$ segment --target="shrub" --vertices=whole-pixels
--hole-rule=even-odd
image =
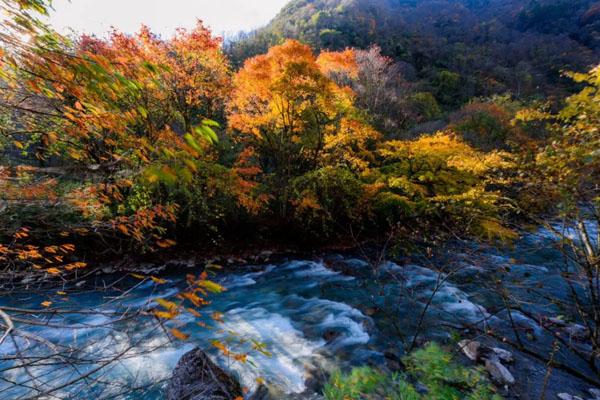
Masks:
[[[417,92],[410,96],[410,100],[409,101],[412,108],[422,121],[427,121],[432,120],[439,117],[441,113],[441,110],[435,97],[429,92]]]
[[[362,218],[361,201],[363,190],[363,184],[349,169],[341,167],[326,167],[308,173],[293,180],[291,185],[292,189],[292,198],[291,202],[294,209],[294,219],[297,225],[308,231],[329,237],[344,230],[351,225],[360,223]]]
[[[511,115],[501,107],[495,104],[487,103],[472,103],[467,105],[451,117],[452,122],[451,125],[452,129],[458,133],[471,145],[479,149],[486,151],[506,148],[508,141],[517,139],[518,133],[516,128],[511,125]]]
[[[334,373],[324,388],[323,392],[326,400],[373,400],[377,399],[400,400],[502,400],[500,396],[494,393],[493,388],[480,369],[468,368],[454,362],[452,355],[444,350],[437,343],[432,343],[424,348],[416,351],[404,359],[408,367],[406,374],[393,374],[389,375],[369,367],[354,368],[349,374]],[[418,382],[426,387],[426,393],[422,394],[415,389],[413,382]]]

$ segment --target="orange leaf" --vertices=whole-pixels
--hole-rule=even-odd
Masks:
[[[154,311],[153,314],[157,317],[161,319],[165,319],[169,320],[172,319],[178,315],[177,311],[173,310],[168,312],[160,311]]]
[[[117,229],[123,233],[124,235],[128,235],[129,234],[129,230],[126,225],[122,224],[118,224],[120,225],[117,225]]]
[[[176,328],[172,328],[174,329],[171,329],[171,332],[174,337],[180,340],[187,340],[189,337],[190,336],[182,332]]]
[[[247,354],[236,354],[234,357],[235,360],[242,363],[246,363],[247,361]]]
[[[176,243],[175,241],[167,239],[168,240],[164,240],[158,241],[156,243],[157,245],[162,248],[166,248],[173,247]]]

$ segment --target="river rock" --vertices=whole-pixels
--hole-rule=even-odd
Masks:
[[[183,356],[178,363],[168,384],[166,395],[166,400],[233,400],[244,395],[239,383],[214,363],[210,359],[202,350],[196,348]]]
[[[561,393],[556,396],[561,400],[584,400],[580,397],[576,396],[566,393]]]
[[[481,350],[482,346],[480,342],[476,341],[468,340],[463,340],[458,343],[459,347],[464,354],[472,361],[477,362],[481,357]]]
[[[587,391],[593,396],[593,400],[600,400],[600,389],[596,389],[592,388]]]
[[[270,397],[269,389],[265,386],[261,384],[251,396],[248,400],[271,400],[271,395]]]
[[[552,324],[553,325],[560,327],[565,327],[567,324],[563,319],[555,317],[550,317],[552,318],[548,318],[548,322]]]
[[[515,384],[515,378],[506,367],[502,364],[497,356],[493,356],[485,360],[485,367],[489,374],[493,382],[500,386],[507,386]]]
[[[507,363],[511,363],[514,362],[514,357],[512,352],[499,348],[495,347],[493,348],[492,349],[493,353],[503,362]]]
[[[577,324],[573,324],[568,326],[563,329],[565,333],[569,336],[569,338],[576,340],[584,340],[588,338],[589,336],[589,332],[587,328],[581,325]]]
[[[338,331],[330,329],[327,329],[323,334],[323,339],[329,344],[333,342],[337,339],[342,335],[342,333]]]

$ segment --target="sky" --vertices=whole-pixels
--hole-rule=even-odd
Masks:
[[[265,25],[289,0],[69,0],[53,0],[53,7],[55,11],[51,13],[50,24],[61,33],[70,33],[70,28],[80,33],[95,34],[102,37],[113,27],[127,33],[134,33],[143,22],[155,32],[165,37],[170,37],[177,27],[191,28],[195,25],[196,19],[200,19],[213,30],[215,34],[231,34],[243,30],[247,31]]]

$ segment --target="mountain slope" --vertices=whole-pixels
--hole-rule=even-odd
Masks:
[[[442,70],[460,75],[462,91],[458,103],[473,96],[510,92],[517,96],[549,95],[561,90],[560,72],[565,69],[583,70],[600,60],[600,1],[584,0],[293,0],[265,27],[242,37],[228,45],[228,51],[234,61],[239,63],[248,57],[265,51],[268,46],[278,43],[285,38],[296,38],[311,45],[316,49],[341,49],[347,47],[366,48],[375,43],[382,48],[382,52],[405,64],[404,70],[414,71],[415,78],[426,85],[432,83]]]

